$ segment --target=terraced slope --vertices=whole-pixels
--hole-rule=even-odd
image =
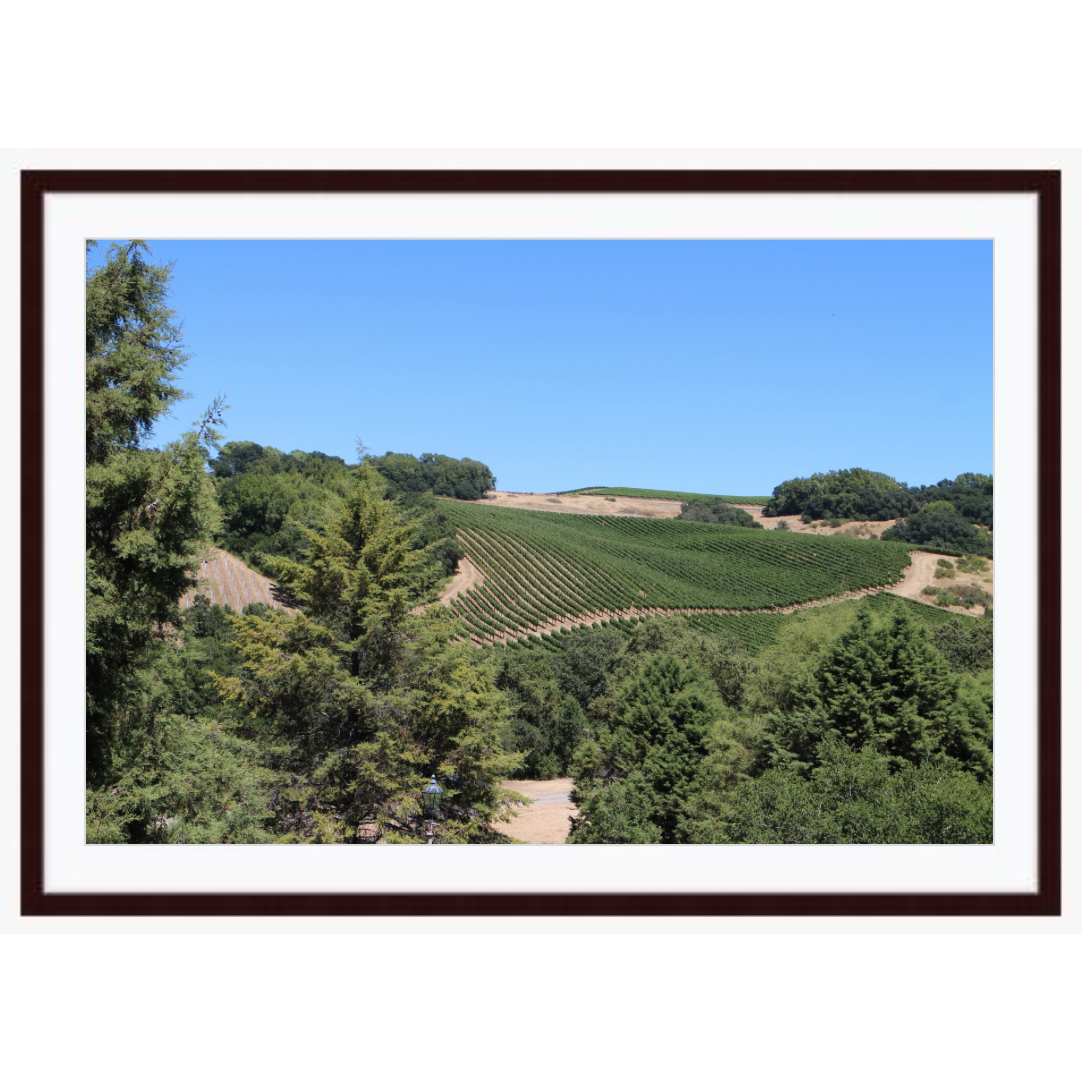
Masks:
[[[286,593],[270,580],[247,567],[242,561],[221,549],[211,547],[202,555],[197,583],[181,597],[180,606],[182,612],[191,607],[198,593],[204,595],[215,605],[229,606],[235,613],[239,613],[250,603],[263,603],[275,609],[288,612],[296,607]]]
[[[443,511],[454,524],[469,557],[485,581],[448,602],[476,642],[501,641],[586,618],[676,610],[771,611],[898,582],[910,561],[905,545],[762,531],[700,523],[605,516],[566,515],[448,503]]]

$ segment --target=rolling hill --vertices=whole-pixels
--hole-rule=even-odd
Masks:
[[[692,522],[607,516],[570,515],[448,502],[441,508],[454,527],[477,574],[473,586],[450,598],[447,605],[463,622],[473,642],[510,640],[567,623],[665,611],[775,612],[796,605],[883,587],[899,581],[911,560],[905,545],[764,531]]]

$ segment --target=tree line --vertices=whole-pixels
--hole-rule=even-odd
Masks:
[[[883,473],[855,467],[791,479],[777,485],[763,512],[764,516],[801,515],[805,522],[820,520],[901,520],[882,534],[883,540],[896,540],[961,553],[992,556],[993,498],[993,477],[969,472],[929,485],[911,487]]]
[[[527,778],[572,774],[580,814],[571,824],[571,843],[990,842],[992,754],[991,624],[955,616],[929,628],[909,616],[904,600],[876,604],[870,601],[822,608],[790,618],[776,640],[756,657],[733,635],[699,633],[681,616],[649,620],[626,632],[612,626],[577,630],[550,650],[487,650],[499,686],[510,699],[505,745],[525,755],[521,770]]]

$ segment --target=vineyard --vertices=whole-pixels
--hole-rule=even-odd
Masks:
[[[288,612],[297,607],[296,603],[272,581],[252,570],[234,556],[219,548],[210,548],[201,555],[195,583],[180,599],[180,609],[185,611],[191,608],[197,596],[206,596],[211,604],[229,607],[238,614],[249,605],[259,603],[267,605],[276,610]]]
[[[555,495],[570,495],[581,493],[641,498],[663,499],[683,502],[700,501],[721,501],[738,504],[766,506],[771,497],[759,496],[736,496],[681,492],[662,490],[652,490],[616,487],[593,487],[560,492]]]
[[[673,617],[684,621],[695,630],[709,635],[736,638],[750,656],[755,656],[775,642],[785,628],[799,622],[815,620],[822,609],[809,609],[790,614],[774,613],[753,613],[737,614],[699,613]],[[912,620],[929,628],[952,621],[969,619],[912,600],[887,593],[877,593],[855,600],[841,602],[838,608],[848,608],[854,616],[860,606],[884,616],[906,614]],[[549,653],[560,653],[579,635],[587,633],[589,628],[580,626],[562,628],[549,634],[528,637],[515,641],[512,645]],[[639,620],[623,618],[610,623],[629,637]],[[654,618],[641,616],[640,621]]]
[[[469,558],[482,572],[484,583],[450,600],[449,605],[475,643],[502,641],[554,630],[562,621],[603,620],[675,610],[727,610],[737,613],[779,609],[898,582],[910,561],[905,545],[760,531],[702,523],[612,516],[554,515],[541,511],[501,509],[463,503],[447,503],[445,515],[452,522]]]

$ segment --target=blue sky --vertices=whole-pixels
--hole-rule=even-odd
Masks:
[[[548,491],[600,484],[765,496],[785,478],[854,465],[879,470],[914,485],[992,467],[992,243],[984,241],[150,241],[155,262],[174,262],[173,298],[191,355],[180,385],[193,396],[156,427],[154,443],[176,438],[219,393],[230,402],[225,439],[335,454],[354,462],[358,436],[374,452],[430,452],[483,460],[505,490]]]

